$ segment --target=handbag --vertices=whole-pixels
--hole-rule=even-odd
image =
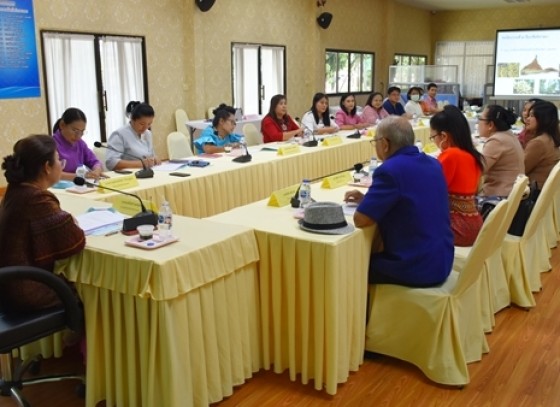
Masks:
[[[508,230],[508,233],[515,236],[522,236],[524,232],[526,224],[531,214],[537,199],[540,193],[540,189],[537,188],[536,182],[532,182],[530,186],[530,193],[525,198],[521,200],[518,208],[515,214],[511,224]]]

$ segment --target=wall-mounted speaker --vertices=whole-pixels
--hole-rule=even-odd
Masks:
[[[206,12],[210,10],[214,4],[215,2],[215,0],[195,0],[195,3],[202,12]]]
[[[317,18],[317,22],[320,27],[324,29],[326,29],[330,26],[333,16],[331,13],[327,12],[323,12]]]

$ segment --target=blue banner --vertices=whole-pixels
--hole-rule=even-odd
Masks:
[[[34,18],[32,0],[0,0],[0,99],[40,97],[40,87],[37,54]]]

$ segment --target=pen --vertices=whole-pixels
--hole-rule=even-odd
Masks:
[[[105,234],[104,236],[111,236],[116,234],[120,231],[116,230],[114,231],[112,231]]]

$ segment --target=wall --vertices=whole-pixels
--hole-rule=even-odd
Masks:
[[[427,55],[430,48],[430,21],[426,18],[427,12],[396,3],[392,0],[329,0],[324,10],[318,9],[314,0],[218,0],[209,12],[201,13],[192,0],[123,0],[116,2],[109,0],[56,0],[34,1],[38,49],[40,53],[40,29],[145,36],[148,70],[149,100],[157,112],[153,127],[155,147],[160,157],[166,157],[165,136],[175,129],[174,110],[183,107],[191,118],[204,118],[207,109],[222,102],[232,103],[231,76],[231,42],[246,42],[286,46],[288,108],[294,117],[308,110],[313,93],[324,89],[324,48],[356,49],[376,52],[375,88],[383,91],[387,81],[387,68],[395,51]],[[0,138],[0,158],[10,153],[16,140],[31,133],[48,133],[45,95],[32,99],[0,100],[0,119],[3,125],[3,134]],[[321,11],[328,11],[334,14],[333,22],[327,31],[317,27],[316,18]],[[0,176],[0,185],[5,185],[5,178]],[[414,25],[414,30],[402,29]]]

